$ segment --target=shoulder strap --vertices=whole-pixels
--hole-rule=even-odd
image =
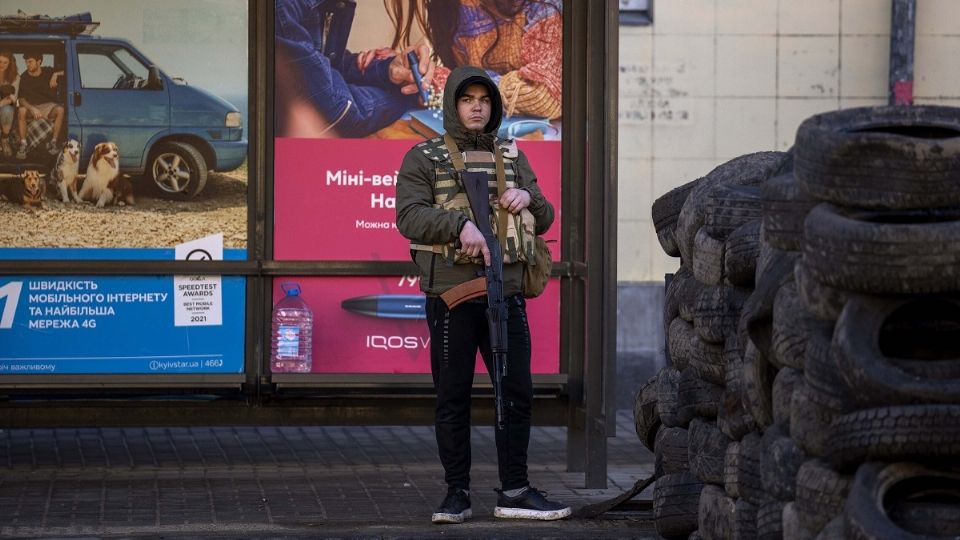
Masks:
[[[455,141],[449,133],[445,133],[443,137],[448,151],[449,156],[455,168],[459,173],[465,170],[465,165],[461,154]]]
[[[504,162],[502,152],[499,144],[495,144],[496,170],[498,199],[502,196],[506,189],[505,172]],[[508,217],[505,209],[498,205],[497,215],[498,223],[498,239],[502,247],[506,245],[507,221]]]

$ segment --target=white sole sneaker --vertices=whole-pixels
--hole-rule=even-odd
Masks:
[[[462,523],[468,518],[472,517],[472,509],[467,509],[458,514],[444,513],[436,513],[432,514],[432,523],[439,524],[458,524]]]
[[[571,508],[569,507],[551,511],[542,511],[529,509],[502,507],[496,506],[494,513],[495,518],[514,519],[522,519],[541,520],[546,521],[563,519],[571,515]]]

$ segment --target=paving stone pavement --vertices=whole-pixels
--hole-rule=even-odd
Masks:
[[[649,488],[623,508],[594,519],[575,519],[545,523],[495,520],[492,516],[498,486],[493,428],[473,428],[472,502],[474,518],[464,525],[433,526],[428,517],[445,492],[432,426],[409,427],[244,427],[40,429],[0,429],[0,538],[176,537],[225,538],[656,538],[648,506]],[[617,436],[608,440],[608,488],[584,489],[584,474],[566,472],[566,429],[561,427],[533,427],[529,463],[531,483],[576,509],[616,497],[653,472],[652,454],[637,439],[630,410],[617,414]]]

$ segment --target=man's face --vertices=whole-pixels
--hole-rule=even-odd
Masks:
[[[486,85],[480,84],[471,84],[465,90],[461,96],[457,99],[457,111],[462,124],[468,129],[474,131],[482,132],[491,116],[491,98]]]
[[[26,58],[25,60],[27,71],[33,73],[40,69],[42,60],[31,58]]]

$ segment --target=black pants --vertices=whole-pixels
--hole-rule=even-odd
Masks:
[[[426,310],[431,340],[431,368],[437,396],[435,424],[438,449],[448,487],[469,489],[471,460],[470,437],[470,417],[471,393],[478,348],[492,380],[494,371],[486,315],[486,302],[468,301],[450,311],[439,297],[427,297]],[[517,295],[508,298],[508,354],[507,371],[502,383],[504,402],[504,428],[495,430],[499,475],[502,489],[509,490],[527,486],[527,457],[530,429],[533,388],[530,368],[531,346],[524,299]]]

